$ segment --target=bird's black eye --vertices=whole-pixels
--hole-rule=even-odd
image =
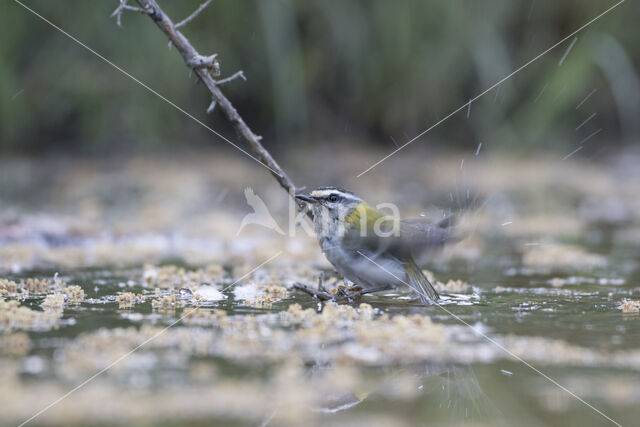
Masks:
[[[339,198],[338,197],[336,194],[332,194],[328,196],[328,201],[333,203],[337,202]]]

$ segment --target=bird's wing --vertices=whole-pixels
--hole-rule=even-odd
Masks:
[[[433,223],[425,219],[419,218],[403,220],[400,221],[400,231],[399,242],[400,246],[408,248],[413,253],[417,253],[439,248],[450,242],[457,240],[454,230],[455,218],[450,216],[437,223]]]
[[[446,243],[457,241],[459,237],[454,233],[453,220],[448,218],[438,223],[434,223],[422,218],[401,220],[396,224],[397,232],[393,231],[394,223],[392,219],[384,220],[382,225],[377,229],[382,230],[382,234],[374,232],[373,227],[367,227],[367,236],[362,236],[359,226],[350,228],[345,236],[344,243],[346,247],[354,249],[368,249],[375,253],[389,251],[399,257],[403,258],[408,254],[419,255],[427,251],[442,248]]]

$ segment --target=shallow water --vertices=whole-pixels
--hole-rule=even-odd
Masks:
[[[421,306],[404,289],[364,297],[357,304],[321,304],[291,287],[297,280],[312,286],[323,271],[330,286],[339,285],[312,237],[289,239],[252,230],[236,237],[238,213],[232,205],[218,206],[215,198],[200,199],[203,191],[184,192],[184,182],[172,182],[137,165],[125,181],[140,184],[142,197],[131,207],[122,201],[109,208],[115,190],[104,190],[108,203],[95,194],[108,180],[96,177],[91,185],[80,172],[72,181],[60,183],[64,208],[43,213],[21,206],[0,216],[0,277],[17,283],[26,278],[50,279],[45,290],[9,293],[3,297],[33,311],[19,311],[6,305],[0,311],[0,393],[3,397],[0,425],[17,425],[57,401],[30,422],[51,425],[209,425],[215,422],[242,425],[361,424],[410,425],[431,423],[445,425],[594,425],[637,424],[640,395],[640,315],[621,311],[622,300],[640,300],[638,227],[640,207],[632,195],[638,176],[615,178],[611,171],[599,175],[577,168],[566,173],[574,177],[554,193],[537,180],[523,192],[517,179],[492,181],[489,176],[511,176],[518,167],[499,172],[493,164],[482,175],[489,183],[476,190],[487,193],[498,185],[502,195],[475,217],[474,234],[447,254],[425,261],[440,286],[457,279],[456,289],[443,289],[441,306]],[[601,193],[623,201],[628,217],[606,220],[611,209],[579,208]],[[194,167],[182,172],[185,182],[209,182],[208,168]],[[205,283],[212,301],[192,298]],[[67,286],[79,285],[85,294],[75,300]],[[253,273],[249,272],[279,251],[283,254]],[[533,169],[553,172],[558,170],[540,161]],[[541,206],[537,195],[544,193],[547,205]],[[65,295],[58,306],[51,295]],[[132,301],[116,300],[127,292]],[[42,308],[46,296],[52,306]],[[440,185],[435,177],[424,181]]]
[[[136,391],[130,403],[134,408],[120,408],[123,419],[173,424],[208,422],[216,419],[252,424],[270,416],[272,407],[278,422],[351,422],[361,418],[404,424],[432,422],[446,424],[605,425],[610,421],[489,341],[482,334],[496,341],[622,425],[635,425],[640,397],[640,316],[620,312],[620,300],[638,294],[638,288],[619,275],[607,278],[605,270],[584,275],[518,274],[505,268],[508,274],[491,272],[491,281],[474,283],[472,272],[447,271],[445,276],[468,279],[474,286],[465,296],[449,296],[441,307],[423,307],[399,293],[364,297],[362,301],[379,310],[374,316],[416,314],[430,317],[434,323],[458,328],[463,320],[475,330],[462,326],[446,338],[460,348],[414,360],[404,360],[393,351],[387,357],[359,354],[346,361],[343,354],[320,354],[314,362],[314,353],[325,346],[348,346],[354,339],[342,330],[343,338],[330,337],[325,330],[309,334],[310,349],[291,350],[293,361],[284,348],[265,358],[254,339],[269,347],[269,334],[276,330],[290,332],[288,323],[264,317],[287,310],[293,302],[314,310],[322,309],[315,300],[297,291],[265,308],[252,307],[243,299],[235,299],[233,287],[223,293],[228,299],[207,304],[198,310],[224,309],[228,316],[257,319],[271,326],[263,337],[242,336],[248,342],[238,344],[243,356],[239,362],[233,351],[193,350],[191,340],[177,335],[160,347],[144,346],[95,380],[105,396]],[[117,359],[118,350],[125,354],[128,347],[112,336],[116,349],[112,355],[97,345],[68,356],[75,339],[107,329],[139,328],[143,325],[170,326],[174,332],[187,329],[220,329],[217,324],[189,325],[176,321],[191,308],[152,309],[150,299],[131,308],[120,308],[114,298],[125,291],[152,296],[155,290],[141,286],[141,269],[108,270],[94,269],[65,272],[64,281],[82,286],[86,294],[84,302],[65,306],[60,325],[51,331],[29,332],[32,348],[23,358],[9,358],[20,373],[18,379],[29,393],[30,406],[4,421],[15,422],[47,404],[56,395],[45,392],[52,382],[63,392]],[[242,386],[257,383],[274,394],[252,411],[238,413],[238,408],[207,409],[207,400],[164,411],[161,407],[139,419],[134,409],[141,394],[162,404],[173,393],[185,393],[194,387],[194,370],[205,372],[203,382],[196,387],[215,388],[231,380],[234,385],[227,390],[241,408],[243,399]],[[106,422],[117,421],[108,410],[83,408],[73,416],[81,424],[89,420]],[[70,396],[58,413],[44,413],[37,422],[54,423],[74,409],[76,396]],[[411,346],[412,337],[399,335],[388,345]],[[42,297],[32,296],[22,303],[37,309]],[[551,278],[567,279],[571,284],[553,288]],[[298,402],[292,389],[310,389]],[[332,370],[348,378],[326,380]],[[26,276],[50,276],[52,272],[29,272]],[[161,389],[170,395],[155,395]]]

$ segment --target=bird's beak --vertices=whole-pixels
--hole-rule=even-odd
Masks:
[[[299,200],[303,201],[310,204],[314,204],[318,203],[318,200],[310,196],[304,195],[296,195],[295,198]]]

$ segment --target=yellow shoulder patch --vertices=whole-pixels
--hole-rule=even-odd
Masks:
[[[367,229],[373,227],[377,219],[384,215],[380,212],[363,201],[358,204],[353,210],[346,218],[346,222],[351,226],[355,226],[360,227],[361,221],[366,220]]]

